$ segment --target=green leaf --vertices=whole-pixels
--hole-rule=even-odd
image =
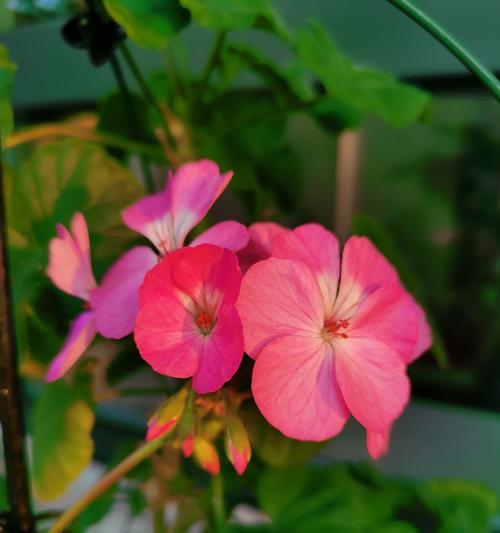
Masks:
[[[37,497],[42,500],[53,500],[63,495],[70,485],[81,473],[91,461],[93,452],[93,444],[91,433],[95,419],[90,384],[87,380],[80,379],[72,384],[60,381],[46,385],[35,407],[33,423],[33,481]]]
[[[423,485],[420,489],[419,494],[424,504],[437,514],[441,522],[437,533],[489,533],[492,529],[492,520],[498,510],[498,502],[496,494],[485,486],[479,483],[460,480],[433,480]]]
[[[178,0],[104,0],[105,8],[113,19],[122,26],[129,37],[141,47],[161,50],[165,48],[171,38],[189,24],[190,20],[189,12],[180,5]]]
[[[268,30],[278,35],[286,41],[290,40],[288,31],[269,1],[270,0],[180,0],[181,4],[189,10],[194,20],[201,25],[216,30],[241,30],[255,27]]]
[[[10,101],[14,77],[16,66],[9,60],[7,48],[0,43],[0,138],[1,144],[5,143],[8,136],[12,131],[14,126],[14,120],[13,113]]]
[[[394,265],[404,285],[415,297],[424,308],[430,325],[432,330],[433,343],[431,349],[439,365],[443,368],[447,367],[449,363],[448,355],[440,333],[436,326],[436,321],[427,304],[426,291],[418,276],[414,273],[389,232],[379,223],[373,218],[365,214],[354,214],[352,223],[353,233],[369,237],[382,254]]]
[[[302,66],[313,73],[324,85],[328,95],[365,113],[375,113],[394,127],[404,127],[409,125],[420,117],[426,109],[429,103],[429,96],[421,90],[405,84],[382,72],[354,65],[346,58],[340,54],[327,32],[319,22],[311,21],[306,29],[301,30],[297,36],[296,47],[298,57]]]

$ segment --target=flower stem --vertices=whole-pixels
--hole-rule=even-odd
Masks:
[[[144,78],[138,66],[129,50],[124,43],[120,43],[120,50],[130,70],[141,90],[146,100],[155,110],[159,115],[161,122],[161,126],[167,141],[171,148],[175,148],[176,142],[171,133],[163,111],[150,88]]]
[[[215,41],[214,46],[202,75],[198,88],[195,95],[194,102],[195,106],[201,102],[203,94],[206,89],[208,85],[209,80],[213,70],[219,61],[221,52],[224,44],[227,33],[227,31],[220,31],[217,35]]]
[[[497,100],[500,101],[500,82],[491,71],[487,68],[464,48],[455,38],[429,16],[421,10],[412,4],[411,0],[387,0],[419,25],[430,34],[444,46],[471,72],[477,76]]]
[[[225,528],[225,510],[223,488],[223,481],[222,476],[220,473],[212,477],[212,503],[214,516],[214,520],[215,530],[218,532],[222,532]]]
[[[141,446],[110,471],[95,485],[85,494],[65,511],[53,525],[50,529],[48,533],[63,533],[66,529],[77,517],[77,516],[110,487],[122,478],[133,468],[156,452],[164,443],[165,438],[159,438],[146,443]]]

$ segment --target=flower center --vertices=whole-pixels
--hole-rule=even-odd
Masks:
[[[321,335],[323,339],[327,342],[331,342],[333,339],[338,338],[347,339],[348,335],[341,329],[347,329],[349,326],[349,321],[344,319],[339,320],[335,320],[332,318],[325,320],[325,321]]]
[[[214,322],[211,317],[208,313],[200,312],[202,313],[198,314],[195,320],[197,326],[202,334],[206,336],[211,332],[214,326]]]

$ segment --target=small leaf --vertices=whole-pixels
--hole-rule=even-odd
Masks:
[[[375,113],[394,127],[406,127],[422,116],[429,103],[429,96],[421,90],[398,81],[388,74],[372,69],[356,66],[345,57],[339,53],[327,32],[319,22],[311,21],[307,29],[300,31],[297,37],[296,48],[301,65],[306,69],[311,71],[324,85],[328,95],[365,113]]]
[[[141,47],[161,50],[165,48],[171,38],[189,24],[190,20],[189,11],[182,7],[177,0],[104,0],[105,8],[113,19],[122,26],[129,37]]]
[[[288,31],[268,0],[180,0],[181,4],[189,10],[194,20],[203,26],[216,30],[239,30],[248,29],[254,27],[265,29],[277,34],[285,40],[289,39]]]
[[[8,136],[12,131],[14,126],[14,120],[13,113],[10,101],[14,77],[16,66],[9,60],[7,48],[0,43],[0,136],[1,144],[4,145]]]
[[[91,397],[91,391],[89,383],[79,380],[70,385],[63,381],[58,381],[45,386],[42,395],[36,404],[33,423],[33,478],[36,496],[42,500],[50,500],[55,499],[63,495],[71,483],[77,478],[90,462],[93,454],[93,444],[91,433],[95,418]]]

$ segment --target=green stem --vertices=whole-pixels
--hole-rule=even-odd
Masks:
[[[65,511],[53,525],[50,529],[48,533],[63,533],[67,528],[77,517],[77,516],[110,487],[121,479],[133,468],[156,452],[164,443],[165,438],[159,438],[146,443],[141,446],[110,471],[95,485],[85,494]]]
[[[158,113],[161,121],[161,125],[165,135],[165,138],[172,148],[175,148],[176,144],[174,139],[171,133],[163,112],[159,104],[144,78],[132,55],[124,43],[120,43],[120,50],[130,70],[141,90],[146,100]]]
[[[203,94],[207,87],[213,70],[218,64],[227,33],[226,31],[220,31],[217,35],[213,48],[203,73],[197,90],[194,99],[194,106],[198,105],[202,100]]]
[[[212,477],[212,502],[214,517],[215,530],[218,532],[224,531],[225,527],[225,510],[223,488],[223,481],[222,476],[220,473]]]
[[[466,50],[452,35],[421,10],[412,4],[410,0],[387,0],[414,21],[435,38],[453,54],[465,67],[479,78],[497,100],[500,101],[500,81],[496,78],[492,72]]]

